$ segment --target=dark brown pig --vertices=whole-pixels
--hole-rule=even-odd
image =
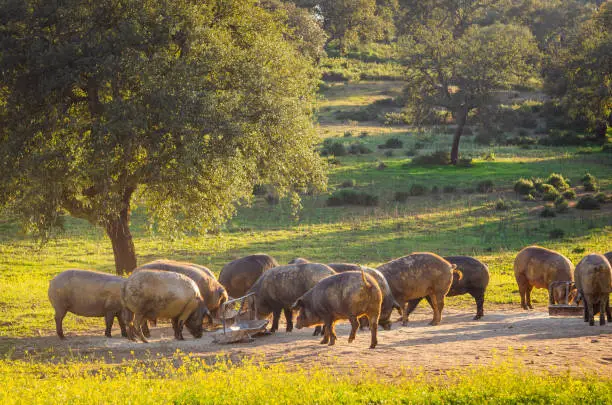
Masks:
[[[185,275],[192,279],[198,286],[201,296],[204,300],[206,306],[210,312],[211,316],[217,317],[218,311],[221,305],[228,300],[228,294],[223,286],[216,279],[211,271],[205,267],[200,265],[186,262],[182,262],[170,260],[157,260],[138,267],[134,272],[146,269],[153,269],[163,271],[169,271]]]
[[[184,325],[195,338],[200,338],[202,334],[204,316],[210,315],[196,283],[189,277],[180,273],[150,269],[142,269],[132,273],[122,286],[121,299],[124,307],[134,314],[130,321],[129,338],[135,340],[136,334],[142,342],[148,343],[142,331],[142,326],[148,320],[160,318],[171,318],[176,340],[184,340],[182,332]]]
[[[605,315],[607,312],[608,322],[612,322],[609,304],[609,296],[612,291],[612,268],[606,257],[600,254],[589,254],[582,259],[576,267],[575,271],[576,287],[584,302],[584,311],[585,321],[588,321],[591,326],[594,325],[594,314],[599,311],[600,317],[600,325],[605,325]]]
[[[60,338],[64,339],[63,327],[62,323],[67,311],[80,316],[93,317],[104,317],[106,325],[105,335],[110,338],[114,318],[117,317],[121,330],[122,336],[127,337],[126,326],[122,311],[123,307],[121,301],[121,287],[125,279],[118,276],[92,271],[72,269],[64,271],[52,279],[49,284],[48,297],[55,311],[56,332]]]
[[[456,265],[462,276],[454,275],[451,287],[446,296],[451,296],[462,295],[468,293],[476,300],[477,312],[473,320],[480,319],[484,314],[484,295],[489,282],[489,271],[488,266],[474,258],[466,256],[449,256],[443,258],[451,263]],[[408,314],[412,313],[422,298],[409,300],[408,310]]]
[[[544,288],[548,289],[550,284],[555,281],[574,281],[574,266],[569,259],[557,252],[544,248],[536,246],[531,246],[523,249],[517,254],[514,263],[514,271],[521,298],[521,305],[523,309],[533,309],[531,302],[531,292],[533,288]],[[574,296],[566,297],[566,289],[563,284],[553,288],[553,292],[549,299],[549,304],[564,303],[567,297],[569,303]]]
[[[328,263],[327,265],[337,272],[356,271],[360,271],[361,267],[360,265],[351,263]],[[302,258],[295,258],[288,263],[291,264],[299,264],[312,263],[308,259]]]
[[[265,254],[254,254],[237,259],[226,264],[222,269],[219,276],[219,281],[226,289],[229,296],[236,298],[244,296],[256,281],[265,271],[270,269],[279,265],[273,257]]]
[[[612,251],[605,253],[604,255],[608,261],[612,264]]]
[[[255,303],[259,317],[267,317],[271,312],[273,315],[273,321],[270,331],[275,332],[278,328],[278,324],[281,311],[284,312],[287,323],[286,331],[291,332],[293,328],[293,316],[291,308],[293,303],[301,296],[321,280],[336,273],[327,265],[315,263],[307,263],[305,264],[280,266],[270,269],[263,273],[251,288],[248,293],[252,292],[256,294]]]
[[[335,323],[342,319],[348,319],[351,324],[351,330],[348,342],[351,343],[355,338],[357,329],[359,325],[358,319],[363,316],[367,317],[370,325],[376,325],[379,319],[383,295],[376,280],[363,271],[349,271],[333,275],[322,280],[297,300],[293,306],[293,310],[299,310],[296,326],[299,330],[304,327],[324,325],[324,337],[320,344],[334,345],[337,338],[335,331]],[[372,326],[370,348],[375,348],[377,344],[377,328]]]
[[[378,267],[379,271],[384,275],[391,289],[393,296],[402,308],[403,312],[402,320],[404,327],[408,322],[408,312],[406,305],[412,299],[423,297],[429,297],[434,313],[433,319],[429,325],[436,325],[440,323],[445,297],[450,288],[453,277],[453,273],[457,273],[461,278],[461,273],[455,269],[457,265],[453,265],[436,254],[430,253],[414,253],[407,256],[393,260]]]

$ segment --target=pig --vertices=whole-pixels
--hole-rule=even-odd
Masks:
[[[359,318],[365,315],[371,325],[377,325],[380,314],[383,299],[383,295],[376,280],[362,269],[361,271],[349,271],[329,276],[318,283],[306,293],[296,300],[292,308],[299,311],[296,323],[298,329],[310,326],[323,325],[324,333],[322,344],[334,345],[337,338],[335,331],[335,323],[342,319],[348,319],[351,324],[351,330],[348,341],[350,343],[355,339]],[[377,344],[377,327],[372,327],[371,332],[370,348],[375,348]]]
[[[407,326],[408,319],[407,303],[412,299],[428,296],[435,315],[429,325],[438,325],[441,320],[441,315],[444,305],[444,299],[451,286],[454,272],[461,278],[461,272],[456,269],[456,265],[452,264],[435,254],[427,253],[414,253],[388,262],[378,267],[379,271],[384,275],[391,289],[392,294],[402,308],[402,325]]]
[[[197,264],[168,260],[157,260],[141,266],[134,270],[135,272],[147,269],[153,269],[161,271],[168,271],[182,274],[187,276],[193,280],[198,286],[202,298],[203,298],[207,308],[210,312],[211,317],[218,317],[218,312],[222,304],[228,300],[228,294],[224,287],[216,279],[211,271],[205,267]],[[212,319],[208,320],[212,323]]]
[[[612,264],[612,251],[605,253],[604,255],[608,261]]]
[[[380,326],[385,330],[390,330],[392,322],[390,318],[394,308],[401,312],[401,308],[393,296],[390,288],[385,278],[381,272],[376,269],[371,268],[354,264],[338,263],[327,264],[338,273],[342,273],[348,271],[365,271],[370,276],[374,278],[378,285],[383,295],[383,299],[378,324]],[[369,325],[367,319],[368,318],[361,318],[360,323],[361,329]]]
[[[582,259],[576,267],[575,271],[576,287],[580,295],[584,301],[584,316],[586,321],[592,326],[594,325],[594,314],[599,311],[600,317],[600,325],[605,325],[605,314],[607,314],[608,322],[612,321],[609,304],[609,296],[612,291],[612,267],[606,257],[600,254],[589,254]]]
[[[189,277],[180,273],[151,269],[142,269],[132,273],[123,284],[121,290],[121,299],[124,307],[132,313],[128,337],[134,341],[136,334],[144,344],[148,342],[142,331],[142,326],[148,320],[160,318],[171,318],[175,337],[178,340],[184,340],[182,331],[184,325],[195,338],[200,338],[202,334],[204,316],[211,316],[201,295],[197,284]]]
[[[260,276],[266,271],[279,265],[273,257],[265,254],[253,254],[230,262],[223,267],[219,275],[219,281],[226,289],[229,296],[236,298],[244,296]]]
[[[309,260],[304,258],[299,257],[290,261],[288,264],[302,264],[311,263]]]
[[[570,260],[558,252],[537,246],[531,246],[523,249],[517,254],[514,263],[514,271],[521,298],[521,305],[524,310],[533,309],[531,302],[531,292],[534,287],[548,289],[550,284],[555,281],[563,281],[574,282],[574,266]],[[553,290],[549,297],[549,304],[564,303],[566,298],[571,302],[575,294],[575,291],[570,291],[570,296],[566,297],[566,289],[564,285],[557,285]]]
[[[478,320],[484,316],[484,311],[483,307],[484,301],[484,296],[489,280],[489,271],[488,266],[474,258],[466,256],[448,256],[443,258],[451,263],[456,265],[458,270],[461,271],[463,277],[459,278],[455,272],[451,286],[446,296],[451,296],[462,295],[468,293],[476,300],[477,312],[473,319]],[[411,314],[423,297],[408,301],[408,314]],[[429,303],[429,298],[426,297]]]
[[[64,339],[63,327],[62,323],[67,311],[80,316],[93,317],[104,317],[106,326],[105,336],[110,338],[114,318],[117,317],[121,330],[122,336],[127,337],[126,326],[121,299],[121,288],[125,279],[118,276],[94,271],[72,269],[61,272],[49,282],[48,297],[55,311],[56,333],[60,339]]]
[[[287,323],[286,331],[291,332],[293,328],[293,316],[291,308],[292,304],[301,296],[321,280],[336,273],[327,265],[315,263],[306,263],[304,264],[280,266],[268,270],[262,274],[247,293],[255,293],[255,304],[259,317],[267,317],[271,312],[273,315],[273,321],[269,332],[275,332],[278,328],[278,324],[281,311],[284,312]]]

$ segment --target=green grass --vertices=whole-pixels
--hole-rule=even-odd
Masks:
[[[151,356],[147,361],[128,361],[112,366],[94,360],[72,361],[56,364],[21,361],[0,361],[0,404],[106,403],[110,404],[199,403],[232,404],[236,403],[323,404],[374,403],[396,404],[415,403],[454,403],[458,404],[507,403],[603,404],[612,402],[612,378],[594,376],[579,378],[563,374],[538,373],[527,370],[511,358],[501,361],[490,367],[473,367],[434,375],[401,369],[393,370],[393,378],[383,379],[373,371],[357,370],[349,374],[333,372],[333,368],[290,369],[280,364],[268,365],[251,360],[237,366],[224,361],[209,365],[202,359],[177,352],[170,360]]]

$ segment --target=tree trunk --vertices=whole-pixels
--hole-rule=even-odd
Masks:
[[[124,197],[124,207],[120,212],[118,217],[108,221],[105,228],[112,244],[117,274],[121,275],[129,273],[137,267],[137,263],[134,244],[129,228],[130,212],[130,200],[133,191],[127,191]]]
[[[459,144],[467,119],[468,109],[463,106],[457,117],[457,128],[454,135],[452,147],[451,152],[451,164],[456,165],[458,160],[459,152]]]

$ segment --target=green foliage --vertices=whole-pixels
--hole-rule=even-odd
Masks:
[[[557,212],[562,213],[567,212],[569,208],[569,206],[568,202],[563,196],[559,196],[554,202],[554,205]]]
[[[372,153],[372,150],[367,147],[364,143],[360,142],[355,142],[351,144],[350,144],[347,150],[348,153],[353,155],[357,155],[366,154]]]
[[[598,191],[599,189],[598,182],[597,184],[597,179],[589,173],[587,173],[581,178],[581,182],[583,183],[585,191],[592,192]]]
[[[575,191],[571,189],[570,190],[564,191],[562,194],[563,197],[568,200],[574,200],[577,196]]]
[[[568,182],[561,174],[553,173],[546,179],[545,183],[551,185],[554,187],[559,191],[564,191],[569,189],[570,188]]]
[[[591,195],[586,195],[582,197],[581,197],[577,203],[576,206],[577,209],[586,210],[597,210],[601,208],[601,204],[600,201],[593,196]]]
[[[514,191],[518,194],[523,195],[527,195],[536,189],[535,188],[532,180],[521,178],[514,184]]]
[[[328,198],[327,203],[328,206],[358,205],[365,206],[374,206],[378,205],[379,200],[377,195],[370,194],[366,192],[348,189],[343,189],[335,192]]]
[[[326,139],[321,150],[321,156],[344,156],[348,154],[348,152],[345,146],[342,142],[331,140],[333,139]]]
[[[510,205],[503,199],[499,199],[496,203],[495,205],[495,209],[499,211],[505,211],[510,209]]]
[[[560,195],[559,191],[554,187],[551,185],[547,184],[543,184],[541,188],[542,188],[542,194],[543,192],[542,199],[545,201],[555,201]]]
[[[602,204],[606,203],[608,199],[605,193],[601,192],[598,193],[594,195],[594,197],[598,202]]]
[[[395,137],[394,137],[387,139],[384,144],[377,145],[379,149],[401,149],[403,146],[403,142],[399,139]]]
[[[341,188],[346,188],[355,187],[356,185],[356,181],[353,179],[347,179],[349,180],[344,180],[340,185]]]
[[[549,233],[549,238],[552,239],[560,239],[564,238],[565,234],[565,232],[563,229],[557,228],[553,228]]]
[[[394,201],[398,202],[403,203],[407,201],[410,194],[407,192],[399,191],[394,193]]]
[[[457,165],[459,167],[468,168],[473,167],[473,159],[468,157],[463,157],[458,160]]]
[[[488,179],[487,180],[483,180],[477,183],[476,190],[481,193],[489,193],[493,192],[494,188],[494,184],[492,180]]]
[[[540,216],[543,217],[547,218],[551,218],[556,216],[555,210],[550,206],[545,206],[541,212],[540,210]]]
[[[419,184],[413,184],[410,188],[409,192],[410,196],[421,196],[426,194],[427,192],[427,188],[425,185]]]
[[[450,153],[442,151],[436,151],[428,155],[426,154],[417,156],[412,159],[412,164],[427,166],[430,165],[441,165],[445,166],[450,164]]]

